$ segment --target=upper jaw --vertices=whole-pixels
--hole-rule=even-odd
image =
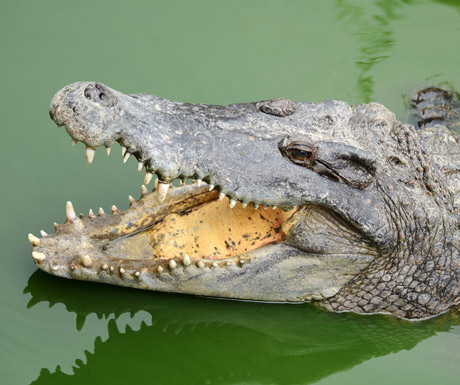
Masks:
[[[149,96],[135,97],[123,94],[99,83],[81,82],[69,85],[57,93],[51,104],[53,119],[59,124],[65,123],[67,130],[74,140],[83,141],[87,147],[87,160],[92,161],[96,146],[103,145],[110,148],[114,141],[119,141],[126,161],[131,154],[137,158],[139,169],[145,168],[147,181],[155,172],[166,185],[174,178],[203,180],[218,190],[222,196],[227,196],[231,202],[251,203],[264,206],[299,205],[309,202],[326,205],[339,212],[370,234],[377,234],[385,242],[388,236],[377,212],[383,208],[371,186],[367,190],[351,189],[347,186],[327,180],[315,173],[286,160],[278,150],[278,142],[287,132],[299,130],[300,125],[311,125],[326,113],[335,118],[338,129],[344,126],[349,118],[349,105],[333,102],[300,105],[304,121],[296,121],[295,115],[283,118],[278,118],[264,114],[255,107],[245,107],[245,112],[230,118],[221,118],[232,108],[184,104]],[[102,91],[116,101],[104,104],[93,100]],[[88,87],[91,91],[89,99],[84,95]],[[363,206],[357,202],[367,202]]]

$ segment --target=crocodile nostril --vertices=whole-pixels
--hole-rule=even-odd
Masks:
[[[116,97],[113,95],[111,91],[104,86],[100,84],[96,83],[97,84],[91,84],[86,87],[83,93],[86,98],[92,102],[104,107],[112,107],[116,105],[117,101]]]

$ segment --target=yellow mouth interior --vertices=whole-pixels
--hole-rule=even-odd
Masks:
[[[166,216],[150,229],[150,244],[154,257],[165,258],[172,258],[186,254],[193,258],[200,258],[212,260],[230,258],[253,250],[272,243],[279,243],[285,238],[289,225],[288,220],[297,209],[293,208],[286,211],[279,208],[273,209],[271,207],[254,209],[252,205],[244,208],[239,203],[233,208],[229,208],[228,199],[216,200],[193,208],[181,213],[172,213]]]

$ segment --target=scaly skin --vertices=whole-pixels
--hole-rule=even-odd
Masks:
[[[398,122],[390,111],[376,103],[351,107],[343,102],[297,103],[284,99],[226,106],[195,105],[171,101],[148,95],[125,95],[99,83],[79,82],[65,87],[56,94],[50,106],[50,116],[59,125],[65,125],[69,136],[87,145],[87,159],[90,163],[98,146],[109,148],[116,142],[123,146],[126,160],[132,153],[146,170],[146,183],[156,172],[160,184],[151,194],[143,187],[143,196],[126,211],[114,210],[113,214],[77,218],[69,201],[66,224],[58,225],[56,233],[39,239],[31,236],[34,260],[41,269],[62,277],[103,282],[139,288],[241,299],[300,302],[315,301],[330,310],[363,313],[390,313],[402,318],[421,319],[442,313],[460,301],[460,236],[458,228],[458,193],[460,189],[457,162],[460,156],[456,139],[440,123],[417,132],[412,126]],[[221,214],[204,230],[207,219],[190,223],[188,219],[203,216],[203,208],[216,207],[216,214],[225,212],[217,202],[227,196],[234,212]],[[204,252],[203,244],[219,246],[225,243],[232,254]],[[269,227],[268,234],[243,234],[246,229],[261,224]],[[170,181],[192,177],[197,183],[169,188]],[[273,219],[269,219],[260,206],[273,206]],[[237,247],[251,236],[253,249]],[[218,224],[224,227],[228,220],[229,230],[217,230]]]

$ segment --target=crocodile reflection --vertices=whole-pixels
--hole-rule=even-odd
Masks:
[[[89,383],[99,380],[103,383],[142,383],[151,375],[153,383],[170,384],[183,383],[183,371],[190,374],[190,383],[214,383],[237,384],[249,382],[283,384],[312,383],[332,374],[349,369],[371,358],[411,349],[420,342],[440,332],[446,332],[460,322],[454,312],[420,323],[412,323],[385,316],[360,316],[327,312],[312,306],[271,305],[188,297],[178,295],[125,290],[121,288],[91,283],[83,285],[75,281],[62,281],[37,270],[30,278],[24,291],[32,296],[28,308],[42,302],[48,302],[50,306],[62,302],[68,311],[76,314],[78,330],[83,328],[86,317],[94,313],[99,319],[106,318],[110,337],[103,343],[100,337],[95,338],[94,353],[85,352],[87,363],[77,360],[73,375],[64,374],[58,366],[52,374],[44,368],[34,384],[60,383],[58,384]],[[127,312],[133,316],[140,311],[146,311],[152,315],[152,325],[143,324],[136,332],[128,326],[126,331],[119,331],[114,319]],[[181,376],[173,375],[176,370],[182,372]]]

